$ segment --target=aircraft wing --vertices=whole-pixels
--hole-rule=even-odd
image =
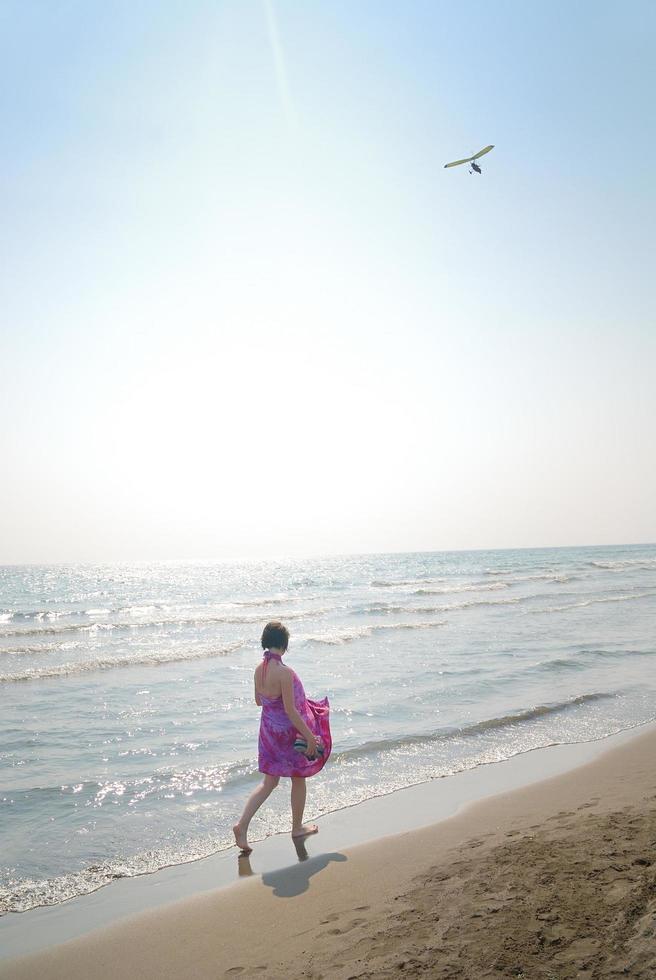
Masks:
[[[473,157],[467,158],[448,163],[443,168],[448,168],[460,165],[466,163],[470,162],[471,160],[476,159]]]
[[[475,160],[491,151],[494,147],[494,145],[488,145],[483,149],[470,158],[471,160]]]

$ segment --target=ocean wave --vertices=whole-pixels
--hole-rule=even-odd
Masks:
[[[489,675],[494,673],[494,668],[489,668],[478,667],[474,668],[452,669],[435,669],[428,672],[432,675],[439,676],[461,677],[470,676],[479,676],[484,674]]]
[[[92,617],[98,615],[108,616],[130,611],[137,607],[123,606],[113,608],[109,607],[71,610],[34,609],[26,611],[16,611],[5,613],[0,621],[17,623],[28,622],[54,621],[62,618],[73,619],[80,617]]]
[[[174,616],[179,617],[189,610],[199,609],[198,605],[191,603],[150,602],[138,604],[128,604],[80,609],[55,609],[5,610],[0,614],[0,623],[9,623],[53,621],[63,618],[69,619],[105,616],[126,616],[137,617],[160,612],[169,612]],[[280,596],[249,600],[236,600],[219,603],[228,612],[235,607],[260,607],[270,605],[292,604],[295,600],[293,596]],[[304,601],[311,601],[319,596],[303,596]]]
[[[639,648],[616,647],[615,649],[600,648],[595,646],[588,646],[582,645],[577,648],[577,654],[591,657],[614,658],[622,658],[632,656],[651,656],[656,654],[656,648],[649,649]]]
[[[351,759],[380,752],[388,752],[418,745],[428,745],[456,738],[476,736],[497,730],[531,722],[539,718],[555,715],[586,704],[614,698],[617,694],[610,692],[597,692],[577,696],[560,702],[537,706],[518,712],[488,719],[467,726],[443,729],[433,733],[407,735],[396,738],[373,740],[343,751],[335,756],[336,761],[345,758]]]
[[[123,858],[114,858],[71,873],[42,879],[26,878],[9,880],[5,886],[0,887],[0,915],[10,912],[22,912],[39,907],[56,905],[75,897],[89,894],[118,879],[149,874],[168,867],[192,862],[233,846],[235,842],[226,835],[223,839],[218,836],[187,841],[184,849],[161,847]]]
[[[455,603],[451,603],[440,607],[438,611],[447,612],[483,606],[494,606],[517,605],[533,597],[507,597],[496,599],[473,599]]]
[[[239,600],[215,604],[220,607],[220,612],[207,617],[202,615],[202,609],[192,604],[173,605],[164,603],[122,606],[107,612],[113,615],[124,615],[134,617],[141,624],[139,617],[150,615],[155,615],[159,612],[171,612],[170,616],[164,618],[164,622],[175,619],[190,623],[197,621],[214,620],[222,621],[224,616],[235,616],[234,607],[260,607],[264,605],[281,605],[294,602],[293,598],[285,599],[281,597],[254,601]],[[184,611],[198,609],[199,615],[185,616]],[[262,619],[264,614],[260,614],[251,616],[254,622]],[[290,618],[296,614],[286,614],[286,618]]]
[[[11,622],[55,620],[64,616],[79,615],[84,613],[66,611],[42,610],[30,610],[26,612],[20,611],[5,612],[0,618],[0,622]]]
[[[561,569],[552,565],[544,565],[540,566],[533,566],[533,570],[530,572],[526,569],[525,577],[531,578],[550,577],[554,575],[562,574]],[[484,569],[483,574],[489,576],[505,576],[522,574],[522,566],[506,569]]]
[[[439,613],[453,607],[447,605],[427,606],[411,606],[399,604],[380,602],[375,602],[368,605],[356,608],[350,611],[352,615],[367,615],[379,613],[383,614],[392,613],[416,614],[429,615]]]
[[[93,624],[80,624],[18,629],[0,631],[0,641],[7,638],[24,637],[34,637],[60,635],[68,633],[87,633],[104,630],[110,630],[121,627],[116,624],[106,624],[97,623]],[[134,627],[134,624],[125,624],[124,628],[130,627]]]
[[[409,606],[390,603],[374,603],[370,605],[361,607],[352,611],[354,615],[397,613],[416,614],[428,615],[452,612],[482,606],[492,606],[515,605],[537,597],[531,596],[506,597],[495,599],[472,599],[463,601],[432,606]]]
[[[589,666],[588,662],[574,658],[554,658],[556,659],[542,661],[527,668],[522,672],[544,672],[570,670],[582,670]]]
[[[486,583],[480,584],[476,583],[464,584],[441,588],[420,588],[415,590],[412,594],[419,595],[439,595],[456,594],[466,592],[496,591],[508,588],[508,585],[504,582]]]
[[[217,624],[236,625],[246,625],[263,622],[262,615],[249,614],[241,615],[233,614],[183,618],[177,617],[125,622],[106,623],[64,624],[56,626],[49,626],[8,630],[0,630],[0,641],[6,638],[17,637],[56,635],[68,633],[84,633],[91,634],[101,631],[124,630],[146,629],[166,626],[170,627],[209,626]],[[297,620],[323,616],[332,611],[331,607],[287,612],[282,618],[286,620]]]
[[[420,629],[424,630],[445,625],[446,620],[436,620],[436,621],[412,623],[412,622],[370,624],[361,627],[328,633],[299,636],[300,641],[307,643],[316,643],[328,645],[340,645],[383,631],[411,630]]]
[[[453,583],[442,586],[435,583],[444,580],[424,579],[418,579],[392,583],[373,582],[372,585],[392,587],[399,587],[424,586],[415,590],[410,594],[432,594],[437,595],[466,592],[492,591],[504,589],[508,587],[505,582],[496,582],[492,583],[486,582],[474,582],[457,584]]]
[[[582,670],[590,667],[596,659],[610,659],[625,660],[630,657],[654,656],[656,650],[619,649],[614,651],[603,649],[592,649],[587,651],[581,651],[578,656],[568,658],[564,657],[541,661],[524,669],[528,671],[544,672],[568,670]]]
[[[587,607],[593,604],[613,602],[618,602],[642,599],[656,596],[656,592],[648,592],[644,593],[632,594],[617,596],[597,597],[591,598],[578,602],[557,606],[526,610],[526,614],[533,614],[550,613],[566,611],[577,608]]]
[[[499,577],[504,576],[501,583],[509,587],[527,582],[537,582],[542,581],[562,584],[580,579],[579,575],[554,570],[527,574],[518,574],[512,570],[504,571],[494,571],[488,570],[484,574],[491,576]]]
[[[241,642],[237,642],[221,648],[192,651],[173,651],[157,653],[149,653],[139,652],[125,657],[110,657],[79,663],[67,663],[55,666],[28,668],[20,672],[0,673],[0,683],[8,683],[38,680],[121,667],[147,666],[227,656],[245,645]]]
[[[587,563],[592,567],[612,571],[643,570],[656,571],[656,559],[637,558],[632,559],[597,561],[592,560]]]
[[[15,657],[41,655],[46,654],[50,655],[54,652],[60,652],[64,650],[75,649],[84,646],[81,641],[69,643],[48,643],[37,646],[22,646],[10,648],[0,648],[0,657]]]
[[[282,604],[293,602],[295,598],[288,596],[269,597],[271,598],[247,600],[235,600],[231,605],[250,607],[258,607],[270,605],[284,605]],[[309,601],[318,597],[303,595],[303,601]]]

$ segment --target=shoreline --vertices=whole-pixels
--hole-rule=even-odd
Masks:
[[[0,961],[0,974],[12,977],[15,957],[39,961],[38,971],[54,955],[57,960],[68,949],[85,946],[117,931],[134,929],[146,917],[167,917],[171,909],[201,902],[243,903],[254,884],[265,890],[274,878],[282,892],[304,871],[328,873],[330,861],[348,861],[403,838],[440,833],[440,829],[468,823],[471,813],[518,793],[539,792],[541,786],[589,769],[617,751],[630,750],[631,745],[649,737],[656,743],[656,723],[651,723],[597,740],[546,747],[393,792],[319,817],[320,834],[307,840],[305,852],[296,852],[287,834],[277,834],[257,843],[249,860],[237,860],[235,848],[202,859],[133,878],[120,879],[89,894],[58,904],[0,917],[0,948],[5,959]]]

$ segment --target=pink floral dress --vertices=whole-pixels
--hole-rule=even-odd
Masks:
[[[317,701],[307,700],[301,679],[293,672],[294,701],[297,710],[315,736],[321,740],[325,752],[312,760],[294,749],[294,742],[298,735],[285,710],[282,697],[268,698],[261,693],[262,709],[258,745],[259,771],[274,776],[312,777],[322,769],[331,753],[332,745],[329,721],[329,703],[327,698]],[[264,655],[264,670],[269,660],[281,658],[267,650]]]

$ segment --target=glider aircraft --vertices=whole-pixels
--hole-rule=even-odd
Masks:
[[[482,171],[476,160],[491,151],[494,147],[494,145],[488,145],[483,149],[470,157],[448,163],[445,165],[445,169],[468,163],[470,164],[469,174],[475,172],[481,175]]]

